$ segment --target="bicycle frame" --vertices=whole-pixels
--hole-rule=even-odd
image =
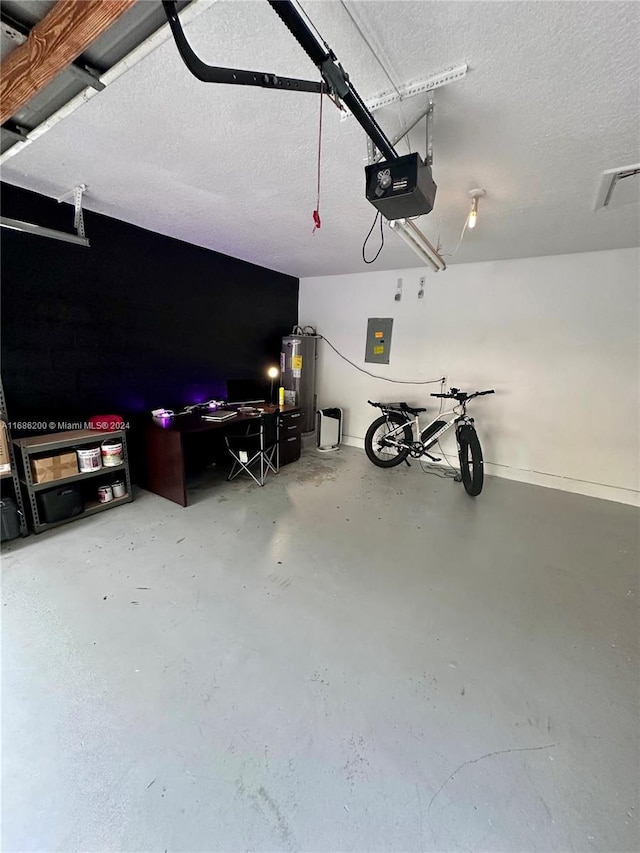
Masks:
[[[436,444],[449,466],[455,473],[455,479],[462,482],[468,495],[475,497],[482,492],[484,480],[482,449],[474,427],[474,418],[467,415],[467,404],[477,397],[496,393],[494,389],[469,393],[452,387],[450,391],[430,394],[431,396],[452,401],[452,408],[445,411],[440,410],[426,426],[421,427],[420,416],[426,409],[409,405],[405,402],[393,403],[366,401],[381,411],[382,416],[375,419],[370,425],[364,438],[364,448],[367,456],[374,465],[383,468],[391,468],[404,462],[409,465],[408,457],[418,460],[426,457],[435,463],[442,462],[441,458],[429,452]],[[449,459],[440,442],[442,436],[455,427],[459,473]]]
[[[462,412],[459,404],[450,410],[437,414],[435,418],[423,428],[420,427],[419,414],[412,419],[407,415],[407,422],[395,426],[384,438],[384,444],[402,449],[407,448],[407,443],[404,437],[404,430],[407,424],[411,425],[414,443],[421,445],[423,455],[430,448],[435,445],[444,434],[455,425],[457,426],[461,423],[473,424],[473,418],[469,418],[466,413],[466,406],[462,404]],[[447,421],[433,433],[429,434],[431,427],[439,421]],[[397,410],[384,409],[382,413],[386,416],[391,411],[398,413]],[[399,434],[403,437],[397,441],[392,437]],[[424,435],[428,435],[427,439],[423,439]]]

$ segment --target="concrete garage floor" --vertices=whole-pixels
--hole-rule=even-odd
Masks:
[[[324,456],[312,450],[263,488],[204,478],[187,511],[142,491],[134,504],[7,546],[3,564],[3,850],[82,851],[629,851],[638,849],[638,511],[627,506],[492,478],[479,499],[469,499],[459,484],[404,467],[390,471],[376,469],[355,449]]]

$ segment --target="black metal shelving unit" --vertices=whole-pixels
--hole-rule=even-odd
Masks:
[[[2,494],[5,494],[5,487],[11,483],[18,512],[20,529],[20,533],[23,537],[28,535],[28,531],[24,509],[22,492],[16,462],[10,428],[8,425],[8,417],[5,397],[1,379],[0,382],[0,419],[7,424],[7,438],[11,471],[0,475],[0,485]]]
[[[23,486],[30,505],[34,532],[38,533],[97,513],[133,501],[125,431],[72,430],[47,435],[16,439],[14,443],[21,458],[20,480]],[[123,463],[113,466],[105,466],[93,471],[80,473],[56,480],[39,483],[33,483],[30,461],[32,457],[49,452],[69,451],[81,446],[99,443],[107,439],[121,439],[123,448]],[[104,503],[96,501],[85,502],[84,512],[72,517],[49,523],[42,521],[37,497],[40,492],[50,489],[72,484],[80,484],[84,481],[115,474],[121,475],[125,483],[126,495]]]

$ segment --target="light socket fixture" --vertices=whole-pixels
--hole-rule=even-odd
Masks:
[[[485,196],[485,190],[480,188],[475,188],[468,191],[468,196],[471,200],[471,209],[468,217],[467,226],[470,230],[474,228],[477,220],[478,202],[479,199]]]

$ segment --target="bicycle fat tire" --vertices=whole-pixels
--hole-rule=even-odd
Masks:
[[[462,481],[467,494],[473,497],[478,496],[483,488],[484,476],[482,451],[476,430],[469,426],[464,426],[458,434],[459,454]]]
[[[382,458],[377,454],[374,445],[374,437],[376,433],[380,428],[389,423],[399,426],[405,424],[404,437],[406,441],[411,442],[413,437],[410,424],[400,414],[390,413],[386,416],[382,416],[373,421],[367,431],[364,442],[365,451],[370,461],[375,465],[382,468],[386,468],[393,467],[403,462],[407,457],[409,453],[409,449],[402,449],[395,455],[386,458]]]

